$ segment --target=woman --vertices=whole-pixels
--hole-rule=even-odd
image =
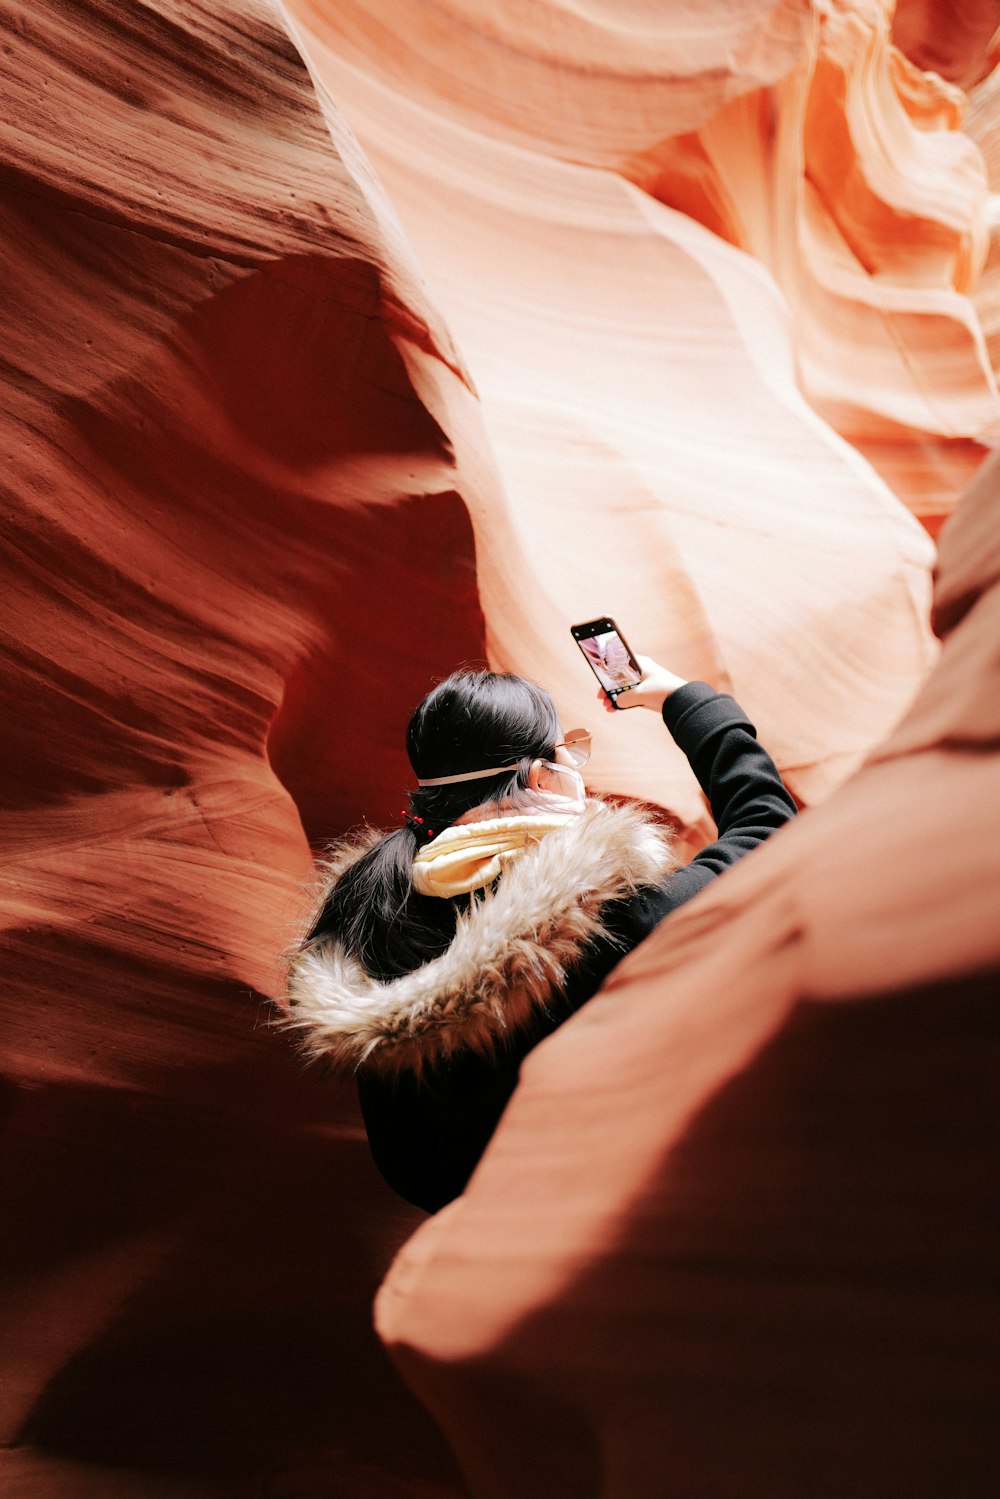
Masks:
[[[522,1057],[595,993],[610,970],[664,918],[795,814],[795,805],[738,703],[701,682],[687,682],[642,656],[643,679],[618,699],[619,708],[643,707],[661,714],[708,796],[720,838],[681,868],[671,853],[669,835],[644,809],[588,798],[579,771],[589,752],[589,734],[563,731],[550,695],[520,676],[459,671],[434,689],[412,715],[406,742],[418,783],[400,830],[339,845],[327,865],[322,904],[290,970],[288,1023],[301,1031],[305,1052],[354,1067],[372,1154],[388,1183],[408,1201],[433,1212],[462,1192],[514,1089]]]

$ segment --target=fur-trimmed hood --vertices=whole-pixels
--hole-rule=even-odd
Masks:
[[[288,985],[289,1010],[282,1024],[298,1031],[306,1055],[354,1067],[363,1063],[387,1075],[414,1068],[464,1048],[487,1053],[512,1030],[520,1028],[562,988],[567,971],[586,944],[603,933],[602,908],[662,879],[677,861],[670,847],[670,833],[638,805],[616,806],[592,799],[582,814],[523,853],[492,888],[482,891],[458,917],[455,936],[446,952],[412,972],[385,982],[375,979],[334,940],[318,943],[301,951],[291,960]],[[327,867],[326,891],[372,845],[371,841],[342,845]]]

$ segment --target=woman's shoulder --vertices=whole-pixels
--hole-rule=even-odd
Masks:
[[[294,956],[289,970],[287,1024],[298,1031],[305,1054],[354,1067],[365,1065],[390,1074],[415,1069],[463,1050],[489,1054],[551,1002],[585,947],[607,933],[607,908],[660,881],[676,864],[669,830],[650,809],[638,804],[593,801],[564,828],[538,842],[457,915],[455,935],[444,952],[413,971],[388,980],[376,979],[335,939],[312,943]],[[371,845],[367,832],[334,847],[324,860],[324,879],[337,881]]]

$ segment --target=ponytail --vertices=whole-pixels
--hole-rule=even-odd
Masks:
[[[373,977],[385,981],[413,970],[446,950],[454,936],[457,911],[455,902],[421,895],[413,888],[412,873],[413,859],[422,840],[415,829],[408,825],[385,835],[340,875],[330,889],[305,941],[307,946],[334,938],[356,957]]]
[[[338,941],[375,978],[384,981],[414,970],[444,952],[454,937],[458,912],[469,908],[469,895],[448,899],[422,895],[413,888],[412,870],[415,853],[432,831],[438,834],[485,800],[514,806],[524,796],[533,759],[551,759],[558,736],[558,716],[551,698],[543,689],[519,676],[481,671],[459,671],[434,688],[413,714],[407,732],[408,757],[418,778],[446,777],[497,765],[496,777],[421,787],[409,794],[410,811],[405,826],[385,835],[334,879],[304,945]]]

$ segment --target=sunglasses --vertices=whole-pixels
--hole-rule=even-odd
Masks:
[[[588,763],[591,754],[592,736],[590,731],[580,728],[569,730],[564,740],[554,748],[564,748],[573,766],[579,768]]]

